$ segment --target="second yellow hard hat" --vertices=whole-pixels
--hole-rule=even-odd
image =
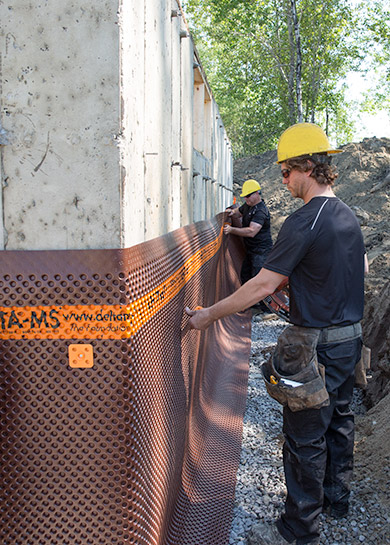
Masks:
[[[250,195],[250,194],[261,190],[261,187],[257,181],[253,179],[248,179],[250,180],[245,181],[242,187],[242,191],[240,195],[242,197],[244,197]]]

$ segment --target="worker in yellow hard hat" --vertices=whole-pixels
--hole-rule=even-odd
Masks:
[[[262,197],[260,184],[255,179],[249,179],[244,182],[240,196],[246,201],[242,206],[229,210],[229,214],[233,219],[241,219],[241,226],[234,226],[227,224],[223,227],[225,235],[232,234],[242,237],[246,252],[241,269],[241,282],[243,284],[258,274],[266,259],[272,247],[271,226],[271,220],[269,211]],[[269,311],[264,303],[259,303],[253,306],[265,312]]]
[[[208,308],[197,310],[186,309],[192,327],[203,330],[216,320],[244,309],[274,292],[288,278],[290,295],[290,326],[280,335],[274,355],[262,368],[267,390],[283,404],[283,429],[284,437],[283,458],[287,490],[284,512],[276,522],[258,524],[249,537],[250,545],[318,545],[320,541],[319,515],[324,510],[332,517],[345,517],[348,512],[353,459],[354,427],[353,414],[350,409],[356,365],[360,359],[362,342],[360,321],[363,315],[364,295],[364,273],[367,269],[362,233],[356,215],[333,192],[332,187],[337,175],[330,162],[333,155],[341,151],[331,147],[324,131],[313,123],[301,123],[288,128],[280,137],[277,154],[283,182],[294,198],[302,199],[304,205],[288,217],[281,228],[277,239],[260,272],[231,295]],[[266,371],[272,368],[272,376]]]

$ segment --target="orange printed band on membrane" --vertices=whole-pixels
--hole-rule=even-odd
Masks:
[[[161,309],[166,304],[171,301],[202,266],[218,252],[222,241],[222,230],[217,238],[200,249],[185,262],[180,268],[158,286],[140,298],[125,305],[80,305],[20,306],[0,307],[0,339],[125,339],[131,337]]]

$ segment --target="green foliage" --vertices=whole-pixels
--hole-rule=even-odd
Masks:
[[[376,67],[377,76],[377,80],[374,86],[366,93],[366,97],[363,103],[363,110],[372,113],[385,108],[390,109],[390,6],[387,0],[373,0],[369,2],[361,2],[358,7],[359,13],[358,27],[359,43],[366,53],[366,63]]]
[[[218,104],[236,156],[260,153],[274,147],[282,131],[297,120],[296,71],[296,45],[292,25],[290,0],[188,0],[184,6],[214,95]],[[362,60],[361,50],[352,31],[357,28],[353,11],[347,0],[297,0],[302,56],[302,101],[305,121],[319,122],[338,140],[344,140],[346,134],[350,134],[351,128],[347,115],[348,105],[346,90],[339,82],[349,71],[358,67]],[[387,37],[386,28],[378,34]]]

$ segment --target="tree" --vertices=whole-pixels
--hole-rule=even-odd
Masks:
[[[188,0],[185,5],[206,72],[229,134],[236,156],[262,152],[273,147],[281,132],[289,125],[302,120],[316,122],[327,120],[328,132],[343,134],[343,122],[347,101],[344,88],[340,84],[340,79],[352,68],[358,66],[361,60],[359,49],[351,38],[351,30],[354,26],[353,13],[346,0],[255,0],[250,2],[242,0]]]
[[[361,2],[358,6],[360,16],[359,18],[358,31],[360,42],[365,49],[366,53],[366,66],[375,67],[378,74],[378,80],[375,85],[372,85],[370,90],[367,94],[366,99],[363,105],[365,110],[374,111],[380,110],[386,108],[390,110],[390,6],[387,0],[378,0],[369,2]],[[370,44],[368,48],[366,44]]]
[[[291,13],[293,21],[294,26],[295,44],[290,37],[290,43],[291,53],[295,50],[296,58],[296,76],[295,80],[296,84],[296,93],[297,115],[297,122],[303,122],[302,99],[302,55],[301,48],[300,31],[298,18],[297,11],[296,0],[291,0]],[[288,14],[288,19],[290,19],[290,14]],[[289,30],[289,36],[290,34],[290,28]]]

